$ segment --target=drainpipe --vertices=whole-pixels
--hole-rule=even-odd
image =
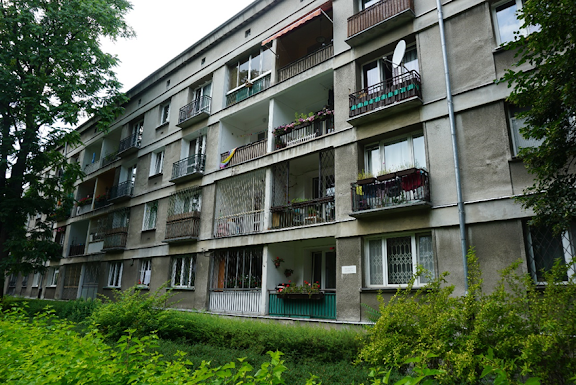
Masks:
[[[461,244],[464,273],[464,280],[466,295],[468,292],[468,283],[467,248],[465,221],[465,216],[461,185],[459,161],[456,133],[456,128],[449,71],[447,55],[445,34],[441,0],[437,0],[437,9],[443,59],[444,63],[445,76],[447,99],[449,118],[455,170],[455,178],[457,193],[457,204],[459,216],[459,224]]]

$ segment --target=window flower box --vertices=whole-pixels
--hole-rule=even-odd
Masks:
[[[306,294],[308,293],[300,293],[284,294],[280,293],[279,292],[278,297],[284,300],[320,300],[324,298],[324,293],[320,292],[321,293]]]
[[[357,184],[360,185],[365,185],[375,183],[373,182],[377,179],[373,177],[369,177],[371,178],[366,178],[357,180]]]

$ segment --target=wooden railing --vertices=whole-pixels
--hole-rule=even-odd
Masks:
[[[247,289],[243,290],[234,290],[212,291],[210,292],[209,305],[209,310],[215,312],[224,313],[247,314],[261,314],[262,310],[261,305],[262,293],[260,289],[256,290],[252,289]]]
[[[318,300],[305,299],[283,299],[274,292],[269,292],[269,316],[276,316],[286,317],[307,318],[330,319],[336,319],[336,293],[324,293],[323,298]]]
[[[174,215],[167,218],[165,240],[172,240],[182,238],[196,238],[199,236],[200,222],[200,217],[198,212],[193,212],[189,213],[186,213]]]
[[[335,221],[335,208],[333,195],[321,198],[314,199],[303,202],[298,202],[283,206],[276,206],[271,208],[272,216],[272,228],[276,229],[314,224],[320,223],[331,222]]]
[[[267,153],[267,138],[259,141],[248,144],[237,148],[233,156],[228,164],[223,165],[224,160],[230,155],[230,151],[221,154],[221,168],[232,166],[251,160],[264,155]]]
[[[361,90],[349,95],[349,107],[350,105],[349,117],[353,117],[364,113],[414,97],[422,98],[420,76],[416,71],[412,70],[403,74],[396,76],[385,81]]]
[[[278,82],[283,81],[299,74],[306,71],[311,68],[333,57],[334,55],[333,45],[330,44],[296,61],[285,66],[278,70]]]
[[[211,97],[207,96],[203,96],[197,99],[180,108],[179,113],[179,124],[202,113],[210,114],[211,101]]]
[[[122,227],[124,228],[119,228],[107,230],[104,239],[103,250],[108,250],[123,249],[126,247],[127,239],[127,233],[128,231],[126,227]]]
[[[410,10],[414,11],[414,0],[383,0],[348,18],[348,37],[353,36],[369,28],[406,10]]]
[[[270,74],[269,74],[256,80],[252,83],[248,84],[237,90],[226,95],[226,106],[228,106],[239,102],[245,99],[270,87],[270,82],[271,78]]]
[[[264,227],[264,210],[255,210],[255,211],[215,218],[214,237],[223,237],[246,234],[257,233],[262,231]]]
[[[418,202],[430,202],[430,193],[428,173],[425,170],[413,168],[384,175],[365,184],[352,184],[351,194],[352,196],[352,208],[353,212],[403,205]]]

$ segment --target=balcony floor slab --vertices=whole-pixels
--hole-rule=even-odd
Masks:
[[[424,201],[414,201],[408,203],[385,207],[365,210],[353,212],[348,215],[358,219],[370,218],[378,216],[382,216],[390,214],[395,214],[399,212],[413,211],[422,210],[429,210],[432,206],[430,202]]]

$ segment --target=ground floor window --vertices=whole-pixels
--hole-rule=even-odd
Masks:
[[[107,286],[110,288],[120,288],[121,286],[121,280],[122,276],[123,264],[120,260],[119,262],[110,262],[109,265],[109,273],[108,277]]]
[[[187,256],[172,257],[171,276],[171,287],[176,288],[193,289],[195,284],[196,255],[185,255]]]
[[[138,285],[142,285],[149,286],[150,282],[151,274],[151,259],[142,259],[140,262],[140,267]]]
[[[262,282],[262,248],[240,248],[238,249],[232,249],[216,251],[213,261],[212,270],[211,288],[214,290],[226,290],[257,289],[261,288]]]
[[[406,285],[416,272],[418,264],[427,270],[434,276],[435,270],[434,255],[432,245],[432,238],[431,234],[407,234],[402,236],[369,238],[365,241],[366,269],[366,276],[367,286],[399,286]],[[426,277],[422,276],[417,279],[416,284],[419,285],[427,282]]]
[[[574,276],[576,273],[573,262],[575,253],[576,226],[574,225],[560,234],[554,234],[551,228],[547,227],[534,227],[526,224],[525,227],[527,256],[528,258],[528,268],[532,276],[536,282],[545,282],[545,273],[552,269],[552,268],[557,261],[564,265],[570,264],[567,274],[563,279],[568,281],[568,276]]]
[[[59,274],[59,268],[52,268],[49,273],[48,287],[49,286],[57,286]]]

